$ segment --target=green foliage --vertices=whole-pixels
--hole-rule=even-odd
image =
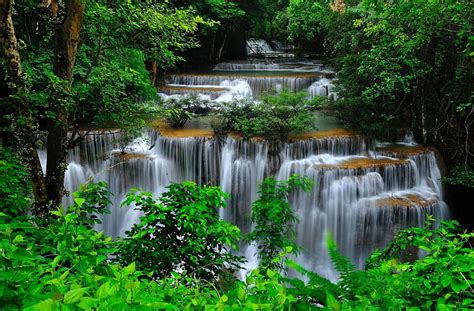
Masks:
[[[174,66],[183,59],[180,55],[184,50],[198,46],[194,34],[199,26],[208,24],[190,8],[173,8],[168,4],[155,1],[138,2],[122,1],[88,1],[85,6],[84,21],[80,36],[80,41],[73,73],[73,80],[71,84],[58,78],[53,72],[54,25],[57,21],[49,11],[38,9],[38,3],[31,1],[15,2],[14,24],[21,48],[22,65],[26,74],[27,91],[25,95],[30,103],[34,124],[43,129],[48,121],[59,122],[58,116],[50,107],[51,102],[64,106],[67,112],[67,120],[61,120],[68,124],[70,132],[80,127],[93,128],[119,127],[134,136],[138,129],[143,127],[146,119],[157,112],[153,104],[157,94],[145,64],[156,63],[160,71]],[[2,110],[0,117],[8,122],[8,115],[13,113],[8,97],[0,96],[0,103]],[[0,79],[0,88],[4,88],[6,80]],[[11,131],[8,126],[1,125],[2,131]]]
[[[376,305],[383,309],[406,309],[413,308],[450,310],[451,309],[466,309],[472,306],[474,296],[472,288],[474,284],[474,267],[473,263],[474,253],[470,244],[474,234],[463,232],[456,221],[442,222],[436,230],[430,230],[431,222],[424,228],[411,228],[401,231],[392,243],[383,250],[375,251],[367,260],[367,270],[343,274],[341,283],[346,292],[342,297],[343,305],[350,305],[356,307]],[[424,252],[427,256],[414,261],[409,259],[416,255],[420,251]]]
[[[15,154],[11,151],[5,148],[0,147],[0,211],[9,216],[17,216],[23,214],[29,206],[31,193],[31,186],[28,180],[28,173]]]
[[[16,309],[41,310],[74,309],[80,310],[143,309],[160,309],[164,308],[174,310],[191,309],[197,305],[215,305],[219,303],[218,294],[206,284],[187,278],[171,278],[157,282],[148,281],[143,273],[136,270],[134,263],[124,267],[112,264],[107,259],[114,250],[112,240],[80,223],[81,218],[71,213],[63,214],[59,211],[56,223],[40,228],[33,223],[34,219],[27,221],[4,222],[4,214],[0,215],[0,293],[0,303],[5,310]]]
[[[294,214],[289,202],[289,194],[298,189],[309,191],[311,187],[311,183],[309,179],[303,178],[293,174],[288,181],[278,181],[271,177],[265,179],[259,188],[259,197],[256,201],[252,203],[252,220],[256,227],[246,237],[246,241],[258,243],[258,255],[261,261],[260,265],[265,268],[276,270],[283,270],[283,258],[278,256],[283,251],[298,255],[299,248],[296,244],[296,233],[294,226],[298,221]]]
[[[399,127],[412,128],[419,142],[436,145],[443,153],[450,166],[469,162],[473,153],[469,143],[469,126],[472,122],[472,46],[471,42],[473,6],[467,1],[400,1],[364,0],[344,1],[346,9],[343,15],[330,10],[330,0],[292,0],[288,8],[290,37],[302,46],[307,42],[324,41],[326,54],[331,58],[338,72],[337,88],[340,99],[329,105],[333,112],[346,123],[366,134],[377,137],[393,139]],[[315,48],[314,44],[306,47],[311,53]]]
[[[67,209],[76,213],[84,224],[92,225],[101,223],[100,219],[98,219],[97,215],[111,214],[109,208],[112,203],[109,198],[113,195],[108,188],[108,184],[104,182],[93,183],[89,182],[89,183],[81,185],[79,191],[73,193],[74,197],[74,204]]]
[[[474,254],[471,243],[474,234],[463,232],[455,221],[442,222],[433,230],[433,222],[427,223],[426,228],[411,228],[400,231],[395,240],[384,249],[375,251],[369,258],[365,270],[355,271],[349,260],[340,255],[333,241],[328,239],[329,254],[341,277],[338,283],[333,283],[289,260],[285,264],[306,277],[306,281],[282,277],[279,271],[264,265],[250,272],[242,281],[232,277],[226,286],[222,286],[222,279],[197,279],[199,269],[179,273],[171,272],[161,279],[153,278],[154,274],[162,273],[162,263],[175,254],[185,261],[193,257],[222,260],[226,255],[215,250],[220,247],[208,243],[236,244],[239,233],[237,228],[218,220],[216,208],[224,205],[225,195],[217,187],[199,187],[192,183],[173,184],[158,204],[149,194],[131,193],[128,199],[144,209],[145,215],[133,229],[135,236],[125,240],[114,241],[91,229],[92,218],[86,217],[92,213],[100,213],[108,203],[108,193],[104,183],[90,184],[75,194],[75,204],[66,210],[53,211],[55,217],[47,223],[40,219],[21,216],[10,217],[0,212],[0,304],[3,309],[50,310],[64,309],[85,310],[135,309],[140,310],[309,310],[321,307],[333,310],[470,310],[474,301]],[[293,221],[294,217],[288,212],[288,191],[309,186],[305,179],[294,176],[288,181],[282,183],[268,178],[261,190],[261,198],[255,204],[272,219],[272,223],[257,223],[257,230],[267,233],[259,224],[269,227],[280,224],[267,241],[284,241],[273,245],[279,251],[272,251],[277,259],[269,264],[279,268],[286,255],[285,245],[293,243],[288,223],[281,223],[282,216]],[[110,261],[117,256],[125,256],[116,259],[127,263],[122,266]],[[131,239],[145,249],[130,248]],[[415,256],[421,249],[425,256],[415,261]],[[137,263],[128,261],[132,256],[129,252],[136,254]],[[273,212],[281,208],[287,211],[285,214]],[[148,265],[144,273],[138,268]],[[173,248],[174,243],[180,243],[180,248]],[[222,269],[221,260],[216,271]],[[198,253],[199,249],[209,254]]]
[[[457,166],[452,169],[450,173],[450,176],[446,177],[442,177],[441,182],[442,180],[442,183],[448,184],[456,186],[462,186],[472,188],[474,188],[474,171],[470,169],[466,168],[462,166]]]
[[[254,1],[250,1],[248,11],[248,15],[250,16],[251,30],[249,36],[257,38],[264,38],[270,40],[277,40],[286,41],[287,37],[287,33],[286,29],[288,21],[288,18],[286,9],[288,5],[288,0],[258,0]]]
[[[217,187],[200,187],[192,182],[185,182],[181,184],[171,184],[168,189],[160,198],[160,202],[155,201],[150,193],[137,193],[135,189],[131,191],[123,204],[128,205],[134,203],[144,214],[139,223],[133,226],[120,249],[120,261],[126,263],[136,262],[139,269],[150,273],[155,277],[165,277],[179,271],[204,279],[216,279],[226,266],[231,268],[239,263],[239,258],[230,253],[230,249],[237,249],[240,236],[240,229],[220,219],[218,210],[226,206],[225,200],[228,196]]]
[[[60,210],[53,212],[56,218],[45,226],[40,227],[32,221],[23,221],[19,218],[11,222],[5,222],[4,215],[0,218],[1,259],[0,280],[2,294],[0,299],[2,307],[9,309],[36,306],[32,309],[42,309],[63,304],[79,304],[83,296],[88,296],[92,290],[90,286],[94,283],[98,288],[98,283],[103,280],[95,273],[104,273],[109,269],[114,269],[103,264],[111,253],[115,251],[112,246],[111,239],[82,225],[78,207],[73,214],[69,212],[65,214]]]
[[[301,48],[305,47],[312,52],[316,47],[322,43],[326,36],[325,22],[333,12],[329,8],[329,1],[323,0],[311,0],[307,1],[297,0],[290,0],[287,10],[288,18],[288,24],[287,28],[288,34],[288,39],[292,42],[297,44]]]
[[[180,128],[184,127],[185,123],[192,118],[192,115],[181,107],[171,107],[165,110],[165,118],[172,128]]]
[[[234,19],[245,15],[245,13],[239,6],[236,2],[221,0],[207,0],[207,3],[210,5],[211,11],[217,17],[216,19],[220,21],[224,21]]]
[[[220,113],[222,121],[215,126],[221,133],[224,129],[227,131],[233,131],[241,133],[246,140],[252,137],[262,137],[271,142],[279,142],[288,140],[290,134],[297,134],[302,132],[311,128],[314,119],[311,101],[306,99],[307,94],[303,92],[296,93],[284,91],[277,95],[266,95],[261,98],[261,102],[257,103],[246,100],[236,101],[228,104]]]

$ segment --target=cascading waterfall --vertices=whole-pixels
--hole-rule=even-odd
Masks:
[[[337,100],[337,96],[334,90],[333,80],[325,78],[322,78],[309,86],[308,91],[310,97],[323,96],[329,97]]]
[[[66,174],[66,187],[73,191],[80,183],[91,177],[108,182],[114,195],[112,214],[103,216],[103,224],[97,227],[112,236],[122,235],[138,218],[141,213],[128,207],[119,206],[129,188],[138,187],[159,196],[169,183],[191,180],[201,184],[221,185],[222,189],[232,195],[227,209],[221,211],[221,217],[239,226],[244,233],[251,229],[250,205],[257,197],[258,184],[271,174],[275,174],[277,179],[284,180],[294,173],[307,176],[314,181],[313,191],[305,193],[298,190],[291,198],[291,203],[300,221],[296,226],[298,242],[303,248],[303,252],[297,259],[301,264],[331,279],[336,278],[326,250],[326,234],[331,233],[343,253],[351,258],[359,267],[363,266],[364,259],[373,249],[386,245],[397,231],[408,226],[422,225],[427,213],[440,220],[448,217],[448,210],[442,199],[442,190],[439,182],[440,174],[434,152],[428,148],[404,146],[386,147],[369,151],[365,139],[358,135],[328,133],[291,141],[281,145],[279,153],[270,153],[268,143],[260,140],[245,141],[237,137],[197,137],[161,136],[153,130],[144,132],[144,138],[135,140],[123,149],[115,140],[121,137],[119,133],[90,137],[72,152],[69,160],[70,164]],[[254,266],[255,247],[241,249]]]
[[[168,76],[168,81],[170,85],[203,86],[221,86],[225,87],[225,83],[228,83],[229,80],[240,80],[244,79],[250,86],[253,96],[258,96],[271,91],[285,88],[291,91],[299,91],[307,88],[315,81],[319,78],[319,74],[313,73],[304,73],[298,74],[290,73],[292,74],[262,76],[256,75],[223,74],[203,75],[176,74]]]
[[[314,61],[301,61],[297,62],[293,61],[278,61],[274,60],[265,62],[259,60],[257,61],[224,62],[219,63],[214,67],[213,71],[279,71],[302,72],[323,72],[333,73],[330,69],[326,68],[322,62]]]
[[[370,150],[365,138],[347,131],[335,129],[325,132],[313,132],[290,138],[289,142],[271,146],[263,140],[245,141],[237,136],[215,137],[208,131],[188,129],[183,131],[170,130],[159,132],[151,129],[143,132],[143,137],[127,143],[119,131],[91,132],[80,145],[69,153],[65,184],[67,190],[74,191],[88,179],[107,181],[113,194],[111,215],[104,215],[98,229],[113,237],[123,235],[139,218],[140,212],[131,207],[119,207],[129,188],[139,188],[159,196],[171,182],[193,181],[201,185],[217,185],[231,195],[227,209],[222,210],[220,216],[240,227],[243,233],[251,230],[251,204],[257,197],[258,185],[271,174],[280,180],[287,180],[293,173],[308,177],[315,182],[311,192],[296,191],[289,199],[300,221],[296,226],[298,244],[304,248],[297,261],[306,267],[332,280],[337,278],[327,253],[326,238],[330,233],[344,255],[349,256],[358,267],[363,267],[366,256],[376,248],[386,245],[398,230],[411,226],[422,226],[428,213],[441,220],[449,217],[447,207],[443,200],[440,173],[433,150],[418,146],[409,135],[398,145],[379,144]],[[220,63],[208,74],[177,74],[169,76],[168,84],[160,89],[164,98],[193,94],[204,100],[211,100],[221,106],[234,99],[255,98],[266,92],[286,88],[292,91],[308,90],[310,96],[327,96],[337,99],[332,80],[327,76],[334,75],[318,61],[277,59],[270,59]],[[257,266],[256,245],[244,246],[240,251],[247,259],[249,268]],[[39,154],[44,169],[46,164],[46,153],[40,150]],[[271,49],[258,40],[250,44],[266,49]],[[65,197],[64,205],[72,204],[72,197]]]
[[[270,45],[266,40],[260,39],[248,39],[246,43],[246,47],[247,55],[260,54],[262,54],[274,52],[273,48]]]
[[[170,96],[197,95],[203,99],[223,103],[238,99],[247,98],[254,99],[265,93],[287,89],[294,92],[306,90],[311,97],[320,96],[328,96],[336,100],[337,95],[334,91],[333,80],[334,72],[320,61],[311,60],[297,60],[290,58],[277,58],[273,59],[253,59],[242,61],[217,63],[212,71],[196,73],[183,73],[168,75],[167,84],[158,89],[165,99]]]
[[[246,51],[248,56],[255,56],[272,57],[281,58],[290,57],[294,57],[295,55],[291,53],[285,52],[286,48],[283,48],[282,44],[280,43],[275,44],[275,42],[272,42],[278,50],[274,50],[267,40],[251,38],[246,41]]]

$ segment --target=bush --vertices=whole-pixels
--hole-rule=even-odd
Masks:
[[[178,107],[174,107],[166,109],[165,114],[165,118],[172,128],[180,128],[184,127],[184,126],[189,119],[191,119],[192,115],[182,108]]]
[[[180,128],[184,126],[186,122],[194,116],[204,116],[209,114],[210,112],[219,110],[221,106],[217,103],[204,99],[200,98],[195,95],[185,95],[187,96],[171,97],[167,98],[164,102],[165,114],[165,119],[170,123],[171,127],[176,128]]]
[[[284,91],[277,95],[268,95],[261,98],[261,102],[255,102],[248,100],[242,100],[231,103],[220,113],[223,120],[220,126],[224,128],[229,132],[233,131],[241,133],[246,140],[252,137],[261,137],[271,142],[280,142],[288,140],[290,135],[300,133],[311,128],[314,118],[312,111],[313,104],[308,100],[306,92],[293,93],[288,91]],[[223,129],[219,128],[220,132]]]
[[[260,266],[270,269],[279,270],[283,269],[283,258],[279,257],[280,253],[287,251],[297,255],[299,249],[295,242],[296,240],[296,233],[294,227],[298,220],[294,215],[293,210],[288,201],[288,197],[290,193],[300,188],[305,191],[310,190],[311,180],[294,175],[287,181],[278,181],[273,178],[266,178],[260,186],[258,193],[259,197],[256,201],[252,203],[252,220],[255,225],[253,231],[246,236],[246,240],[258,243],[258,255],[261,260]]]
[[[354,307],[371,306],[376,305],[383,309],[435,309],[439,310],[466,309],[471,308],[474,301],[474,292],[472,288],[474,284],[474,254],[470,241],[474,238],[474,234],[463,232],[456,221],[441,222],[440,227],[432,231],[432,222],[427,223],[424,228],[411,228],[403,230],[399,233],[393,242],[384,249],[375,251],[367,260],[367,271],[354,271],[344,274],[339,284],[345,291],[342,297],[342,305],[349,305]],[[407,252],[412,253],[416,256],[420,250],[426,254],[424,258],[417,260],[403,260]]]
[[[237,229],[228,224],[219,225],[215,208],[223,205],[224,195],[217,187],[199,187],[192,183],[173,184],[158,205],[149,194],[133,194],[127,199],[147,208],[141,223],[133,228],[142,228],[132,239],[141,242],[145,249],[130,248],[128,239],[115,242],[90,228],[91,220],[85,215],[100,212],[101,208],[92,208],[107,203],[103,196],[91,199],[93,191],[104,194],[101,184],[93,184],[89,191],[81,191],[75,194],[75,203],[65,211],[59,210],[53,212],[55,217],[45,223],[36,218],[15,217],[10,219],[0,212],[0,304],[4,310],[18,309],[37,310],[121,310],[125,309],[150,310],[309,310],[321,307],[332,310],[433,310],[470,310],[474,301],[474,275],[472,241],[474,234],[463,232],[455,221],[441,222],[437,229],[431,231],[432,223],[427,224],[426,228],[412,228],[401,231],[385,249],[374,252],[368,260],[366,270],[355,270],[350,260],[340,255],[334,242],[328,238],[329,255],[341,278],[336,285],[289,260],[285,264],[302,274],[307,281],[282,277],[279,272],[265,267],[251,271],[243,281],[233,278],[225,289],[218,287],[220,283],[196,278],[197,274],[189,275],[170,272],[168,277],[152,280],[153,273],[160,272],[161,259],[155,255],[178,251],[177,255],[186,260],[198,255],[198,251],[204,243],[228,236],[233,240]],[[305,185],[304,179],[293,177],[287,182],[266,181],[267,186],[259,202],[265,206],[262,212],[273,213],[272,207],[282,207],[289,186]],[[135,255],[140,262],[123,265],[112,264],[113,254],[119,255],[117,247],[134,252],[124,254],[126,260]],[[423,259],[404,262],[402,254],[422,249],[426,255]],[[179,228],[178,235],[159,237],[168,228]],[[170,250],[161,248],[180,243],[185,247]],[[282,260],[287,255],[283,252],[277,255],[277,260]],[[139,265],[146,266],[147,272],[137,269]],[[270,217],[278,223],[277,213]],[[178,238],[187,235],[188,239]]]
[[[450,176],[446,177],[442,177],[441,182],[442,180],[442,183],[448,184],[456,186],[462,186],[472,188],[474,188],[474,170],[461,166],[457,166],[452,169],[450,173]]]
[[[31,190],[31,186],[28,180],[28,174],[25,168],[21,165],[20,161],[13,152],[5,148],[0,148],[0,210],[8,216],[17,216],[23,214],[30,204]]]
[[[166,277],[178,271],[204,279],[216,279],[225,268],[231,268],[240,262],[239,258],[231,254],[229,250],[237,248],[240,237],[240,229],[219,218],[218,209],[225,207],[227,195],[217,187],[200,187],[192,182],[185,182],[181,184],[171,184],[157,203],[150,193],[131,191],[123,204],[129,205],[133,203],[145,214],[135,226],[127,233],[128,237],[121,246],[119,253],[121,262],[127,264],[135,261],[140,269],[151,273],[153,277]]]

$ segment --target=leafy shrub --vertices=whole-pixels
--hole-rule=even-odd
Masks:
[[[184,127],[184,126],[189,119],[191,119],[192,115],[185,110],[179,107],[172,107],[174,108],[170,108],[166,109],[165,114],[165,118],[172,128],[180,128]]]
[[[0,238],[3,242],[0,248],[0,282],[2,289],[0,303],[4,309],[12,309],[35,306],[35,310],[49,310],[59,306],[59,303],[67,305],[81,303],[82,297],[91,291],[91,285],[95,284],[97,289],[101,280],[97,274],[109,273],[114,268],[104,264],[109,256],[115,251],[111,239],[83,224],[80,216],[81,212],[79,203],[74,212],[64,214],[62,210],[53,211],[55,218],[51,218],[47,224],[40,222],[35,223],[35,219],[27,220],[16,219],[10,222],[6,222],[4,213],[0,215]]]
[[[19,160],[13,152],[5,148],[0,148],[0,210],[10,216],[15,216],[20,215],[25,212],[29,205],[31,193],[31,187],[28,181],[28,174],[25,168],[21,164]]]
[[[459,186],[463,186],[467,187],[474,188],[474,170],[469,169],[462,166],[457,166],[452,169],[450,173],[450,176],[446,177],[442,177],[441,181],[446,184],[454,185]]]
[[[253,231],[246,236],[246,240],[258,243],[258,255],[261,261],[261,266],[269,269],[280,270],[283,268],[283,258],[279,258],[280,253],[287,250],[294,254],[298,254],[298,247],[295,242],[296,238],[296,233],[294,226],[298,220],[294,215],[292,208],[289,203],[288,199],[289,193],[299,188],[305,191],[310,190],[311,180],[294,175],[287,181],[278,181],[271,177],[264,180],[259,189],[259,198],[252,205],[252,220],[255,225]]]
[[[179,128],[184,126],[186,122],[194,116],[204,116],[209,114],[210,112],[219,110],[221,107],[221,105],[215,102],[200,98],[195,95],[185,95],[187,96],[171,97],[164,100],[165,118],[170,124],[174,128]]]
[[[53,310],[122,310],[126,309],[139,310],[225,310],[229,309],[238,310],[243,308],[249,310],[286,310],[298,301],[293,295],[288,294],[288,290],[277,272],[267,270],[264,275],[258,270],[253,270],[244,281],[235,281],[229,290],[221,292],[211,283],[196,279],[183,275],[174,274],[168,278],[152,281],[132,263],[124,267],[109,262],[104,254],[88,253],[90,249],[77,246],[82,243],[89,245],[97,243],[108,253],[113,250],[111,240],[81,224],[78,217],[71,217],[71,212],[64,215],[59,212],[55,228],[63,228],[59,233],[48,229],[49,240],[32,239],[43,230],[33,224],[33,219],[27,222],[4,222],[4,214],[0,215],[0,237],[3,241],[0,245],[0,286],[2,291],[0,302],[2,309]],[[56,249],[55,253],[50,255],[37,251],[49,241],[57,241],[48,249]],[[73,259],[66,264],[61,258]],[[65,246],[61,239],[67,240]]]
[[[157,203],[150,193],[131,191],[123,204],[129,205],[134,203],[144,214],[139,223],[133,226],[120,249],[120,262],[128,264],[135,261],[140,270],[151,272],[154,277],[161,277],[170,276],[173,271],[180,271],[206,279],[215,279],[225,267],[238,265],[239,258],[230,253],[230,248],[237,249],[240,236],[240,229],[219,218],[218,209],[226,207],[225,200],[228,196],[217,187],[200,187],[192,182],[185,182],[181,184],[171,184]]]
[[[438,229],[431,230],[431,222],[427,224],[425,228],[410,228],[401,231],[392,243],[382,250],[375,251],[367,260],[367,271],[353,271],[343,274],[339,283],[344,292],[340,298],[343,307],[349,305],[354,307],[371,306],[375,305],[383,309],[407,309],[414,308],[446,310],[456,309],[468,309],[474,302],[474,268],[473,264],[474,254],[471,243],[474,233],[463,232],[456,221],[441,222]],[[427,254],[424,258],[417,260],[400,261],[405,257],[407,252],[416,252],[420,250]]]
[[[177,107],[181,108],[190,113],[196,116],[201,116],[206,115],[215,110],[219,110],[221,108],[221,104],[213,101],[211,101],[193,94],[189,94],[184,96],[176,96],[170,97],[165,100],[165,107]]]
[[[80,186],[80,190],[74,193],[74,204],[68,207],[68,209],[76,213],[83,223],[91,226],[95,224],[100,224],[101,222],[97,215],[111,214],[108,208],[112,203],[109,198],[113,194],[109,191],[107,182],[102,182],[94,183],[90,182]]]
[[[291,134],[297,134],[302,132],[311,128],[314,118],[312,111],[313,104],[306,98],[307,94],[303,92],[296,93],[284,91],[277,95],[268,95],[261,98],[261,102],[255,102],[248,100],[241,100],[230,103],[221,111],[221,118],[224,120],[219,125],[227,130],[228,132],[233,131],[241,133],[246,140],[252,137],[262,137],[271,142],[275,142],[286,141]],[[220,132],[223,129],[219,128]]]
[[[94,191],[105,194],[101,189],[103,183],[76,194],[74,206],[67,209],[65,213],[61,210],[53,211],[55,217],[44,223],[36,218],[8,217],[0,212],[0,303],[2,309],[53,310],[61,309],[88,310],[121,310],[125,309],[154,310],[309,310],[321,307],[332,310],[421,310],[469,310],[473,303],[474,254],[471,243],[474,234],[463,232],[455,221],[441,222],[437,229],[430,231],[431,223],[424,228],[412,228],[401,231],[385,249],[374,252],[367,262],[366,270],[356,271],[350,260],[339,254],[334,242],[329,239],[327,244],[332,261],[341,275],[340,281],[335,284],[289,260],[286,265],[305,276],[307,281],[282,277],[278,271],[265,267],[251,271],[243,280],[234,279],[224,290],[216,283],[194,278],[198,274],[188,275],[171,272],[168,277],[152,280],[153,272],[137,270],[139,264],[132,262],[124,266],[113,264],[111,254],[120,255],[116,247],[137,252],[143,266],[147,259],[158,260],[153,254],[159,251],[160,244],[144,243],[148,252],[130,248],[126,239],[115,242],[90,228],[91,220],[84,216],[102,210],[93,208],[107,203],[104,196],[98,199],[90,197]],[[217,187],[198,187],[193,183],[174,184],[158,205],[150,195],[132,194],[128,199],[148,208],[142,221],[169,217],[182,224],[179,234],[196,233],[202,238],[225,237],[227,230],[236,233],[231,227],[218,232],[219,225],[215,221],[216,212],[213,208],[223,205],[224,195]],[[260,204],[265,204],[267,212],[272,213],[271,206],[284,206],[286,189],[289,185],[305,187],[304,179],[293,177],[287,182],[269,181],[267,201],[261,200]],[[150,224],[142,227],[143,231],[130,239],[141,239],[140,235],[159,239],[158,231],[164,229]],[[425,251],[425,258],[405,262],[402,255],[417,249]],[[189,243],[179,255],[186,259],[196,254]],[[198,248],[206,241],[191,238],[192,245]],[[276,256],[280,262],[287,256],[284,251]],[[179,238],[175,236],[170,238],[175,243]],[[178,213],[183,209],[190,213]],[[159,271],[157,265],[152,271]]]

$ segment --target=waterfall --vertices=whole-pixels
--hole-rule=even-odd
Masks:
[[[276,60],[272,59],[272,60],[263,62],[262,60],[256,61],[247,61],[225,62],[219,63],[214,67],[213,71],[271,71],[304,72],[322,72],[333,73],[333,71],[325,67],[323,63],[318,61],[294,61]]]
[[[427,213],[438,219],[449,218],[447,206],[443,201],[439,170],[433,150],[424,147],[401,145],[378,148],[370,151],[363,136],[339,132],[321,132],[281,144],[279,153],[271,155],[267,142],[259,140],[245,141],[237,137],[216,138],[207,136],[182,137],[171,132],[161,136],[153,130],[146,130],[141,137],[123,147],[115,140],[120,139],[120,132],[107,135],[93,135],[70,153],[65,185],[68,190],[75,191],[79,184],[91,177],[108,182],[114,195],[111,215],[103,215],[102,222],[97,228],[112,236],[122,235],[140,217],[140,212],[128,207],[119,207],[129,188],[137,187],[159,196],[170,182],[194,181],[200,184],[218,185],[231,195],[228,208],[221,211],[221,217],[239,226],[244,233],[251,229],[250,214],[250,205],[257,197],[258,185],[273,172],[278,180],[285,180],[294,173],[309,177],[314,182],[313,189],[309,192],[298,191],[289,198],[299,221],[296,227],[298,242],[303,248],[303,253],[296,259],[299,263],[331,279],[338,278],[330,262],[325,243],[327,233],[331,233],[343,254],[350,257],[358,267],[363,267],[366,256],[376,248],[385,246],[398,230],[411,226],[422,226]],[[255,246],[249,248],[243,247],[241,251],[255,266]],[[65,203],[70,203],[72,198],[65,198]]]
[[[322,78],[309,86],[308,91],[310,97],[320,96],[324,96],[329,97],[335,99],[337,99],[337,95],[334,91],[333,79]]]
[[[246,47],[247,55],[255,55],[269,53],[274,52],[274,51],[270,45],[266,40],[260,39],[250,39],[246,41]]]
[[[271,59],[252,59],[240,61],[224,62],[216,64],[213,70],[187,73],[172,74],[166,77],[166,85],[159,87],[160,94],[165,99],[171,96],[195,95],[204,100],[215,101],[219,103],[245,98],[254,99],[273,90],[278,92],[284,89],[295,92],[300,91],[308,91],[311,97],[318,96],[328,96],[337,99],[333,84],[334,71],[326,66],[321,61],[315,60],[288,58],[273,58]],[[266,45],[258,40],[257,44]]]
[[[286,49],[279,50],[275,51],[266,40],[253,38],[246,41],[246,52],[248,56],[256,56],[271,57],[284,58],[295,57],[295,55],[291,53],[285,52]],[[275,46],[279,46],[277,43]]]
[[[296,191],[289,199],[300,222],[296,223],[297,241],[303,250],[297,261],[304,266],[332,280],[338,278],[327,253],[326,238],[328,232],[335,239],[342,253],[350,258],[358,267],[363,268],[365,257],[376,248],[385,246],[399,230],[406,227],[423,225],[427,214],[441,220],[450,217],[444,200],[439,171],[434,150],[416,145],[412,136],[405,137],[403,141],[395,145],[379,143],[370,149],[364,137],[341,129],[303,133],[275,147],[262,140],[245,141],[237,136],[214,137],[209,130],[187,128],[180,130],[145,130],[140,138],[126,142],[119,131],[91,132],[68,156],[68,167],[65,178],[65,186],[68,191],[76,191],[80,184],[90,179],[107,182],[113,195],[110,215],[104,215],[98,229],[113,237],[121,236],[140,218],[140,211],[119,205],[130,188],[139,188],[159,196],[171,182],[193,181],[201,185],[217,185],[231,195],[228,208],[220,211],[220,216],[238,226],[245,232],[251,230],[251,203],[257,199],[259,184],[269,175],[285,181],[293,174],[305,175],[314,182],[311,192]],[[219,63],[211,72],[169,75],[167,85],[159,89],[163,98],[193,94],[220,107],[235,99],[255,98],[267,92],[286,88],[292,91],[308,90],[310,96],[327,96],[337,100],[332,78],[333,72],[320,61],[275,58]],[[257,246],[243,246],[240,251],[248,260],[248,268],[257,266],[256,254]],[[262,40],[249,40],[247,48],[273,53],[269,44]],[[46,166],[46,153],[39,151],[42,167]],[[64,205],[72,204],[71,196],[64,198]],[[324,126],[321,119],[317,126]]]
[[[313,82],[319,78],[319,74],[313,73],[302,73],[300,74],[294,73],[289,74],[261,76],[263,75],[227,74],[197,75],[181,74],[169,75],[168,80],[169,84],[174,85],[201,86],[221,86],[225,87],[225,83],[231,80],[245,80],[250,86],[253,96],[257,96],[279,88],[285,88],[291,91],[298,91],[308,88]]]

